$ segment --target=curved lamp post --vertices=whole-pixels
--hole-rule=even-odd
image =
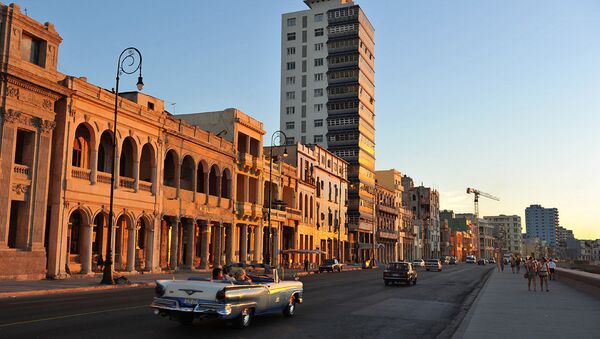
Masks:
[[[113,134],[113,154],[111,171],[110,202],[108,229],[108,244],[106,257],[101,284],[114,285],[112,259],[112,239],[113,219],[114,213],[113,209],[114,193],[114,184],[116,157],[117,133],[117,118],[119,91],[119,85],[120,75],[126,74],[129,75],[138,72],[138,80],[136,86],[139,91],[143,90],[142,65],[142,56],[139,50],[134,47],[129,47],[122,51],[118,60],[116,76],[115,97],[114,111]]]
[[[268,243],[266,257],[264,261],[272,267],[272,260],[271,255],[272,243],[271,228],[271,219],[272,197],[272,187],[273,183],[272,179],[273,153],[273,148],[275,147],[275,143],[278,142],[280,146],[286,144],[287,137],[285,133],[281,130],[277,130],[272,134],[271,141],[271,146],[269,152],[270,167],[268,193],[269,191],[268,204]],[[283,156],[286,157],[288,156],[287,148],[285,146]]]

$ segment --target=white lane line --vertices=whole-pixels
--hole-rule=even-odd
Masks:
[[[149,307],[148,305],[142,305],[140,306],[135,306],[111,309],[99,311],[81,313],[61,316],[51,317],[33,320],[22,321],[18,322],[4,324],[0,324],[0,328],[11,326],[19,325],[28,324],[47,321],[77,317],[88,315],[98,314],[117,311],[127,310],[140,308]]]

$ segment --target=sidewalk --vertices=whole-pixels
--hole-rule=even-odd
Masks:
[[[0,298],[15,297],[46,295],[64,293],[72,293],[112,289],[130,288],[137,287],[154,286],[156,280],[163,279],[178,279],[185,280],[192,276],[209,277],[211,273],[208,270],[204,271],[150,274],[122,274],[118,272],[113,273],[115,278],[125,275],[131,283],[131,285],[99,285],[102,278],[101,274],[90,276],[74,276],[68,279],[54,280],[0,280]],[[307,272],[296,269],[285,269],[285,280],[296,275],[300,277],[309,275],[318,274],[318,271],[312,270]],[[342,270],[349,271],[360,270],[360,267],[349,266]]]
[[[486,338],[509,338],[513,339],[526,338],[598,338],[600,331],[600,300],[577,290],[559,281],[549,281],[550,292],[540,292],[539,279],[537,279],[537,292],[527,292],[527,280],[523,278],[523,269],[520,274],[512,274],[509,268],[503,272],[494,271],[481,291],[453,337],[457,339]]]

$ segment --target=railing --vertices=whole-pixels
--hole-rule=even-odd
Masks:
[[[152,183],[150,182],[140,180],[138,183],[138,187],[140,191],[152,192]]]
[[[111,182],[111,175],[110,173],[98,172],[97,175],[97,182],[100,183],[110,184]]]
[[[135,181],[135,179],[127,177],[120,177],[119,180],[119,186],[131,189],[134,189]]]
[[[91,170],[82,168],[72,168],[72,174],[71,174],[73,178],[81,179],[89,181],[91,176]]]
[[[192,191],[186,190],[184,189],[180,189],[180,196],[182,200],[186,202],[190,202],[193,200],[194,192]]]
[[[28,178],[30,177],[30,172],[31,174],[30,167],[29,167],[25,165],[18,164],[14,164],[13,171],[14,173],[18,175],[25,176]]]

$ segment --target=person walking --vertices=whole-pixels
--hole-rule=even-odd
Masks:
[[[503,273],[505,264],[504,262],[504,258],[499,258],[498,260],[500,263],[501,270]]]
[[[305,257],[304,262],[304,270],[307,271],[308,271],[309,267],[309,262],[308,257]]]
[[[516,270],[516,274],[520,274],[520,271],[522,260],[520,256],[521,255],[517,256],[516,260],[515,261]]]
[[[512,273],[515,274],[515,264],[516,264],[514,255],[511,254],[510,259],[510,265]]]
[[[549,276],[550,280],[556,280],[555,277],[556,262],[551,258],[550,257],[548,264],[549,272]]]
[[[538,276],[539,274],[540,280],[540,286],[542,293],[544,290],[544,283],[545,281],[546,288],[546,292],[549,292],[548,279],[548,270],[549,272],[548,262],[546,258],[542,257],[539,263]]]
[[[525,264],[525,268],[526,272],[524,277],[528,279],[528,291],[531,291],[532,280],[533,282],[533,290],[535,293],[536,289],[536,282],[537,268],[537,264],[532,256],[528,256],[526,261]]]

